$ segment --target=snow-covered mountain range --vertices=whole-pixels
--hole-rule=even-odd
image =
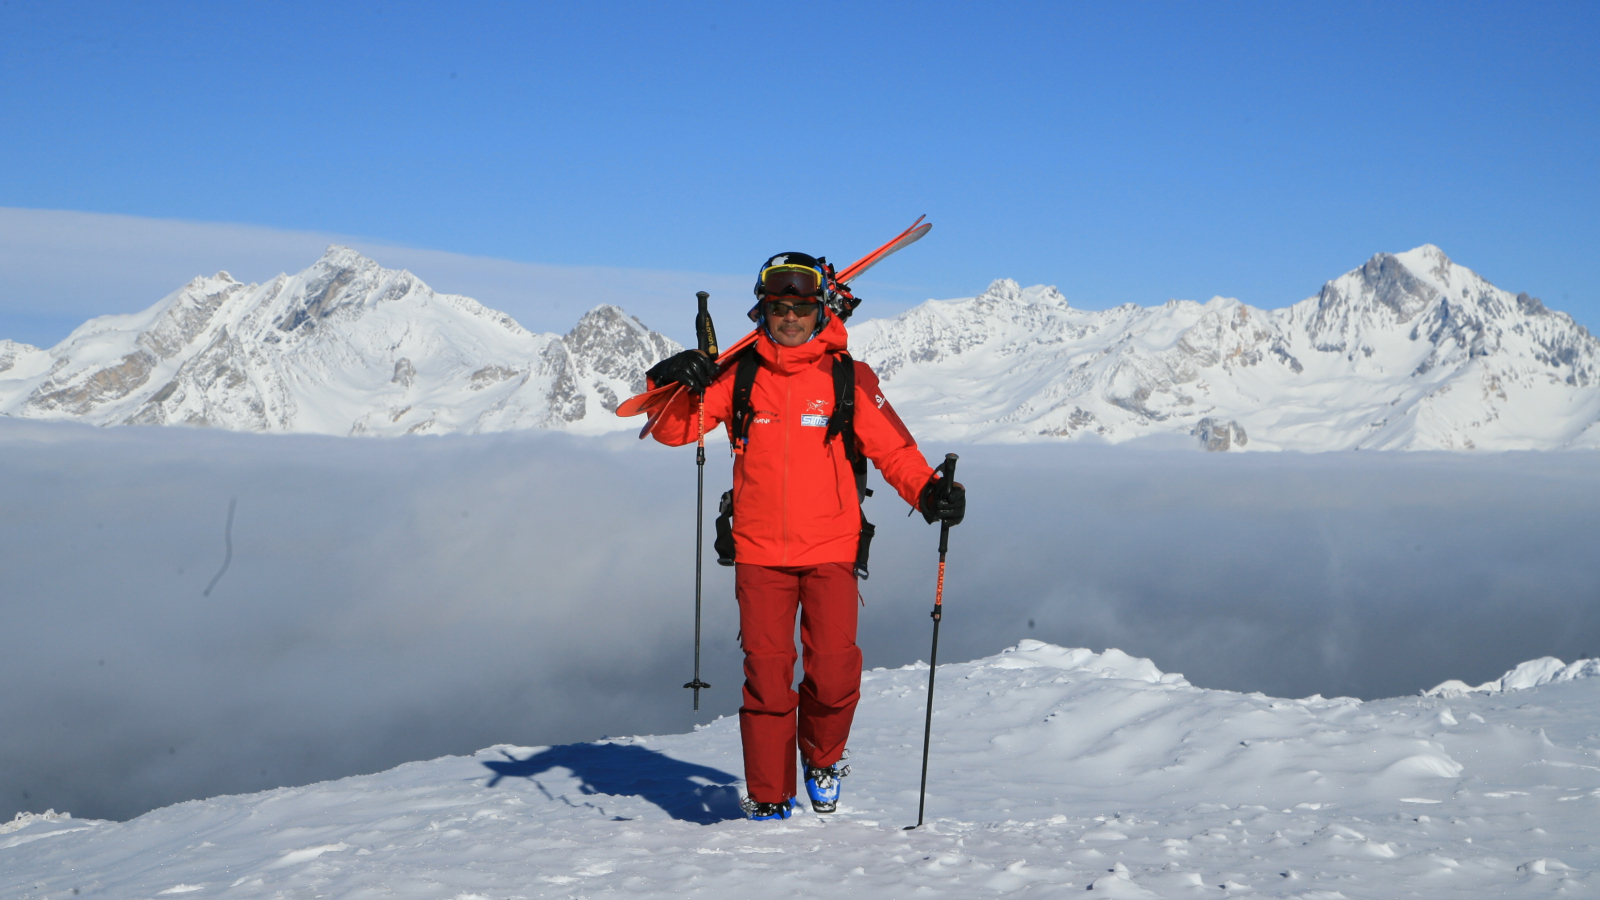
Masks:
[[[566,335],[530,333],[507,316],[463,296],[437,294],[409,272],[390,270],[348,248],[333,246],[309,269],[259,285],[239,283],[226,272],[196,279],[139,314],[93,318],[49,351],[7,341],[0,344],[0,413],[37,418],[72,419],[99,424],[188,424],[239,430],[384,435],[552,428],[590,434],[618,430],[614,409],[620,400],[644,388],[644,369],[680,347],[613,306],[596,306]]]
[[[897,317],[853,323],[851,350],[877,369],[897,408],[921,439],[951,441],[1125,440],[1163,434],[1190,435],[1209,449],[1544,449],[1600,446],[1600,342],[1569,318],[1523,293],[1513,296],[1427,245],[1401,254],[1381,254],[1324,286],[1318,295],[1282,309],[1264,311],[1227,298],[1090,311],[1075,310],[1055,288],[998,280],[980,297],[927,302]],[[534,334],[466,297],[437,294],[408,272],[388,270],[347,248],[333,247],[310,269],[260,285],[243,285],[223,272],[193,281],[140,314],[94,318],[50,350],[0,340],[0,414],[112,424],[192,424],[243,430],[382,435],[547,428],[593,435],[637,426],[611,415],[619,400],[642,388],[644,369],[680,347],[612,305],[591,310],[568,335]]]
[[[1129,305],[1103,311],[1075,311],[1054,287],[1021,288],[1012,280],[997,281],[979,298],[925,303],[893,319],[859,323],[852,330],[852,351],[877,369],[891,397],[922,439],[973,441],[1030,441],[1091,437],[1116,442],[1158,433],[1192,433],[1211,449],[1540,449],[1600,446],[1600,342],[1565,315],[1524,294],[1512,296],[1427,244],[1402,254],[1381,254],[1324,286],[1319,294],[1284,309],[1262,310],[1220,296],[1208,302],[1172,301],[1153,309]]]

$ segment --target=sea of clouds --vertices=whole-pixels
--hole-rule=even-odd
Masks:
[[[592,440],[545,433],[381,440],[80,426],[0,419],[0,817],[48,808],[119,820],[176,801],[339,777],[505,741],[534,746],[614,735],[676,732],[737,710],[740,679],[731,572],[707,561],[702,712],[680,686],[692,676],[694,454],[620,436]],[[1118,647],[1203,686],[1280,695],[1400,696],[1454,677],[1476,684],[1534,656],[1575,658],[1600,652],[1600,556],[1589,546],[1600,529],[1600,457],[1593,453],[1465,454],[1205,454],[1188,450],[1056,445],[924,447],[931,460],[956,449],[972,507],[952,536],[940,658],[949,662],[987,655],[1028,636],[1066,646]],[[937,535],[875,476],[867,513],[879,526],[859,637],[869,668],[927,659]],[[707,470],[708,509],[731,478],[723,445],[712,439]]]

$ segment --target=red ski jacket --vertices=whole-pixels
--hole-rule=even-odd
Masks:
[[[861,518],[854,474],[839,436],[824,444],[834,401],[833,354],[847,347],[847,333],[839,319],[833,317],[817,336],[799,347],[781,347],[764,332],[753,345],[761,363],[751,392],[752,417],[747,448],[735,455],[733,525],[737,561],[766,566],[799,566],[855,561]],[[866,364],[856,361],[854,429],[860,449],[901,496],[915,508],[921,491],[933,473],[907,429],[884,397],[875,375]],[[678,447],[698,439],[698,404],[692,396],[688,404],[674,404],[661,418],[652,433],[659,442]],[[708,434],[731,419],[735,367],[728,367],[705,392],[705,426]]]

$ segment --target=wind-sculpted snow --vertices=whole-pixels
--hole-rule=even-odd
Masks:
[[[70,418],[97,424],[186,424],[250,431],[375,435],[551,428],[581,433],[601,433],[626,427],[611,415],[620,399],[644,388],[644,369],[680,347],[612,306],[597,306],[565,336],[529,333],[513,320],[466,297],[437,294],[408,272],[389,270],[347,248],[334,246],[310,269],[260,285],[243,285],[224,272],[196,279],[140,314],[93,319],[49,351],[8,342],[0,346],[0,412],[32,418]]]
[[[841,809],[827,818],[804,811],[785,823],[750,823],[738,817],[740,749],[736,719],[722,718],[689,734],[620,738],[556,747],[499,746],[338,781],[178,804],[123,823],[31,814],[0,828],[0,859],[17,896],[217,894],[239,897],[383,895],[389,897],[751,897],[773,891],[817,897],[1060,897],[1073,890],[1094,897],[1248,896],[1290,898],[1592,896],[1600,885],[1590,828],[1600,796],[1600,678],[1522,689],[1511,703],[1495,695],[1370,701],[1276,698],[1201,689],[1141,658],[1025,641],[992,657],[940,667],[924,828],[901,830],[915,819],[927,665],[866,672]]]
[[[852,329],[852,351],[880,371],[887,392],[919,437],[962,441],[1125,440],[1161,434],[1191,435],[1209,449],[1539,449],[1600,446],[1600,342],[1562,313],[1552,312],[1528,295],[1510,295],[1427,245],[1402,254],[1382,254],[1326,285],[1318,295],[1281,310],[1261,310],[1227,298],[1090,312],[1072,309],[1056,289],[997,280],[983,296],[967,300],[930,301],[894,319],[861,322]]]
[[[1571,681],[1578,679],[1600,677],[1600,659],[1584,659],[1567,665],[1556,657],[1544,657],[1522,663],[1499,678],[1473,687],[1459,680],[1446,681],[1426,692],[1427,696],[1455,697],[1472,692],[1496,693],[1527,689],[1547,684]]]

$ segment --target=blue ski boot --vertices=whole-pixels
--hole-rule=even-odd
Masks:
[[[821,768],[808,765],[805,770],[805,783],[814,811],[823,814],[836,812],[840,791],[839,779],[849,774],[849,766],[840,767],[837,764]]]
[[[741,807],[749,820],[757,821],[780,820],[790,818],[794,810],[794,802],[792,798],[780,803],[764,803],[755,801],[751,798],[746,797],[741,800]]]

